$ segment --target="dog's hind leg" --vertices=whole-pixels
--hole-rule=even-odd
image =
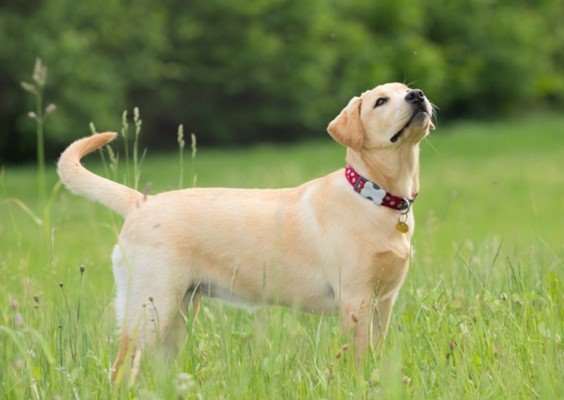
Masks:
[[[185,304],[184,298],[189,285],[189,279],[186,272],[168,261],[166,255],[149,249],[137,249],[128,257],[122,253],[122,249],[116,246],[113,257],[115,278],[117,289],[116,312],[120,333],[119,350],[112,368],[112,382],[121,381],[123,364],[129,359],[131,363],[130,385],[135,379],[138,371],[142,353],[147,347],[158,347],[170,354],[177,350],[177,343],[182,339],[185,329],[184,320],[182,314]]]
[[[187,324],[195,321],[199,312],[201,299],[201,292],[197,289],[189,289],[185,292],[178,309],[177,315],[172,318],[168,328],[162,337],[162,343],[164,350],[164,356],[173,357],[177,354],[178,350],[184,343],[187,334],[188,328]]]

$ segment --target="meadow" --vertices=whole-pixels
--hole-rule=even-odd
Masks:
[[[53,162],[47,170],[50,194],[44,202],[37,198],[35,169],[31,166],[0,166],[0,399],[100,399],[107,398],[176,399],[553,399],[564,398],[564,223],[564,117],[552,114],[479,122],[463,122],[442,126],[422,144],[422,188],[415,206],[417,224],[414,241],[415,254],[409,275],[395,308],[391,327],[383,354],[371,354],[359,369],[347,350],[350,340],[341,334],[337,317],[304,314],[293,309],[267,308],[249,312],[206,299],[198,318],[189,317],[185,325],[190,334],[176,361],[166,365],[146,358],[136,387],[111,387],[107,373],[117,347],[112,307],[113,285],[110,257],[121,219],[104,208],[77,197],[58,186]],[[292,145],[263,145],[225,150],[201,148],[193,160],[188,151],[183,160],[185,171],[184,186],[197,186],[280,187],[295,185],[343,166],[344,150],[321,132],[318,140]],[[176,154],[153,154],[150,150],[143,163],[140,187],[152,193],[179,187],[179,160]],[[98,155],[91,155],[85,165],[100,173],[105,172]],[[175,131],[165,140],[176,141]]]

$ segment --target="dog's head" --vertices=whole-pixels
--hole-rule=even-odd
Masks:
[[[420,89],[412,89],[401,83],[387,83],[365,92],[359,97],[354,97],[335,119],[330,122],[327,128],[328,133],[338,142],[356,151],[396,147],[406,144],[415,144],[422,140],[434,126],[432,122],[432,105]]]

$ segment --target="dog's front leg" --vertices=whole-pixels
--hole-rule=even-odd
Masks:
[[[409,260],[407,256],[399,256],[397,252],[386,252],[378,255],[376,259],[378,268],[378,284],[376,284],[374,302],[371,315],[370,343],[372,351],[381,351],[390,323],[393,306],[405,279],[409,266]]]
[[[367,294],[342,301],[341,310],[341,322],[344,330],[348,333],[352,333],[353,337],[354,350],[357,363],[360,362],[369,345],[370,341],[371,320],[373,297],[372,292]]]
[[[385,298],[377,299],[373,308],[372,323],[372,328],[370,334],[371,349],[374,351],[379,351],[382,349],[385,338],[386,338],[391,318],[393,306],[397,297],[397,292]]]
[[[359,297],[343,302],[341,309],[341,314],[342,324],[345,331],[353,334],[353,339],[356,361],[360,362],[364,354],[369,348],[374,351],[380,351],[387,333],[391,318],[392,309],[398,293],[395,293],[383,299],[376,299],[372,294]]]

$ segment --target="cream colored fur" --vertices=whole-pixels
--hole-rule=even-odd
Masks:
[[[183,315],[190,301],[197,303],[202,295],[220,297],[229,301],[253,304],[279,304],[321,313],[339,312],[344,328],[353,332],[356,351],[359,357],[371,343],[380,343],[386,334],[393,305],[407,273],[414,222],[412,211],[407,215],[410,231],[404,235],[395,228],[399,215],[397,211],[373,204],[354,192],[346,180],[342,169],[294,188],[272,190],[211,188],[178,190],[144,197],[138,192],[90,173],[80,165],[80,158],[114,139],[114,133],[102,133],[75,141],[62,155],[58,164],[61,180],[71,191],[97,201],[125,216],[125,221],[112,257],[117,290],[116,309],[120,333],[120,347],[114,366],[114,379],[118,378],[121,365],[131,356],[134,371],[138,368],[141,352],[147,346],[159,343],[174,351],[175,345],[183,340],[185,329]],[[396,195],[410,197],[419,190],[419,141],[429,132],[431,104],[425,99],[429,114],[415,120],[395,144],[389,139],[407,123],[414,109],[405,99],[408,88],[398,82],[376,87],[351,100],[348,106],[328,126],[329,133],[339,142],[348,146],[346,159],[357,171]],[[378,97],[388,97],[387,104],[373,108]]]

